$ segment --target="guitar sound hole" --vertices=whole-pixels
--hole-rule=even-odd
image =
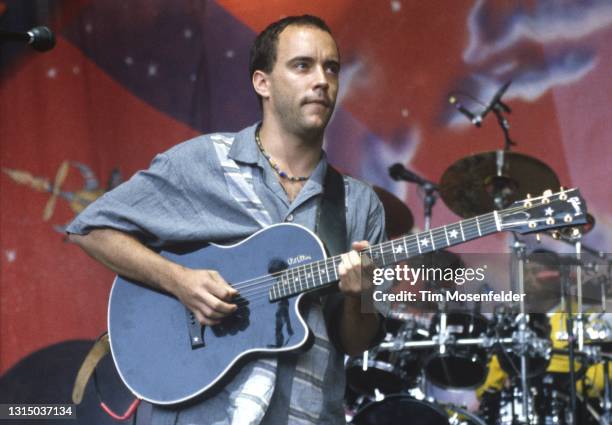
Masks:
[[[247,329],[250,323],[250,310],[248,306],[249,301],[241,297],[239,297],[234,300],[240,307],[231,315],[222,320],[219,324],[211,327],[212,330],[216,337],[220,337],[228,335],[234,335],[241,331]]]

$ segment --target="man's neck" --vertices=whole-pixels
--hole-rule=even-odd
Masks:
[[[264,121],[259,131],[260,140],[267,154],[271,156],[281,169],[290,175],[297,176],[309,176],[320,161],[323,139],[323,135],[299,135],[289,131],[274,123]]]

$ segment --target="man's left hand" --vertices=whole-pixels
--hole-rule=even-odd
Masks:
[[[351,251],[341,255],[342,262],[340,264],[338,269],[340,278],[339,287],[340,291],[347,296],[356,297],[360,297],[364,288],[363,286],[362,273],[366,273],[371,267],[362,263],[362,256],[359,252],[369,247],[368,241],[362,240],[364,241],[353,242]]]

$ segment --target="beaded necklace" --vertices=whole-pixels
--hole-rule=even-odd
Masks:
[[[260,150],[263,155],[267,160],[270,165],[281,178],[286,179],[292,182],[300,182],[308,180],[309,176],[290,176],[285,172],[280,169],[278,165],[274,162],[272,158],[265,150],[262,145],[259,133],[260,129],[261,128],[257,128],[255,135],[256,142]]]

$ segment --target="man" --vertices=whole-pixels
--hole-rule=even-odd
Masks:
[[[101,198],[75,219],[67,229],[71,239],[96,259],[118,273],[174,295],[191,310],[203,325],[215,325],[238,308],[232,300],[238,294],[216,270],[190,269],[168,261],[148,248],[184,241],[227,243],[242,239],[270,224],[287,221],[315,229],[327,163],[322,148],[324,132],[334,108],[338,90],[340,64],[338,48],[327,25],[316,16],[287,17],[272,24],[257,37],[251,52],[250,68],[253,87],[260,100],[263,114],[262,122],[239,132],[207,135],[183,143],[156,157],[148,170],[137,173],[132,179]],[[354,242],[350,253],[343,255],[339,268],[341,297],[324,297],[323,306],[314,304],[307,315],[307,320],[316,337],[314,347],[302,355],[284,356],[271,364],[264,361],[251,362],[218,394],[179,412],[156,408],[153,413],[153,423],[241,424],[344,423],[342,403],[344,388],[343,352],[353,355],[365,350],[374,340],[380,329],[379,316],[361,312],[360,250],[384,239],[384,212],[381,204],[370,187],[344,176],[347,239]],[[260,380],[272,375],[270,383],[262,385]],[[251,382],[260,382],[253,390]]]

